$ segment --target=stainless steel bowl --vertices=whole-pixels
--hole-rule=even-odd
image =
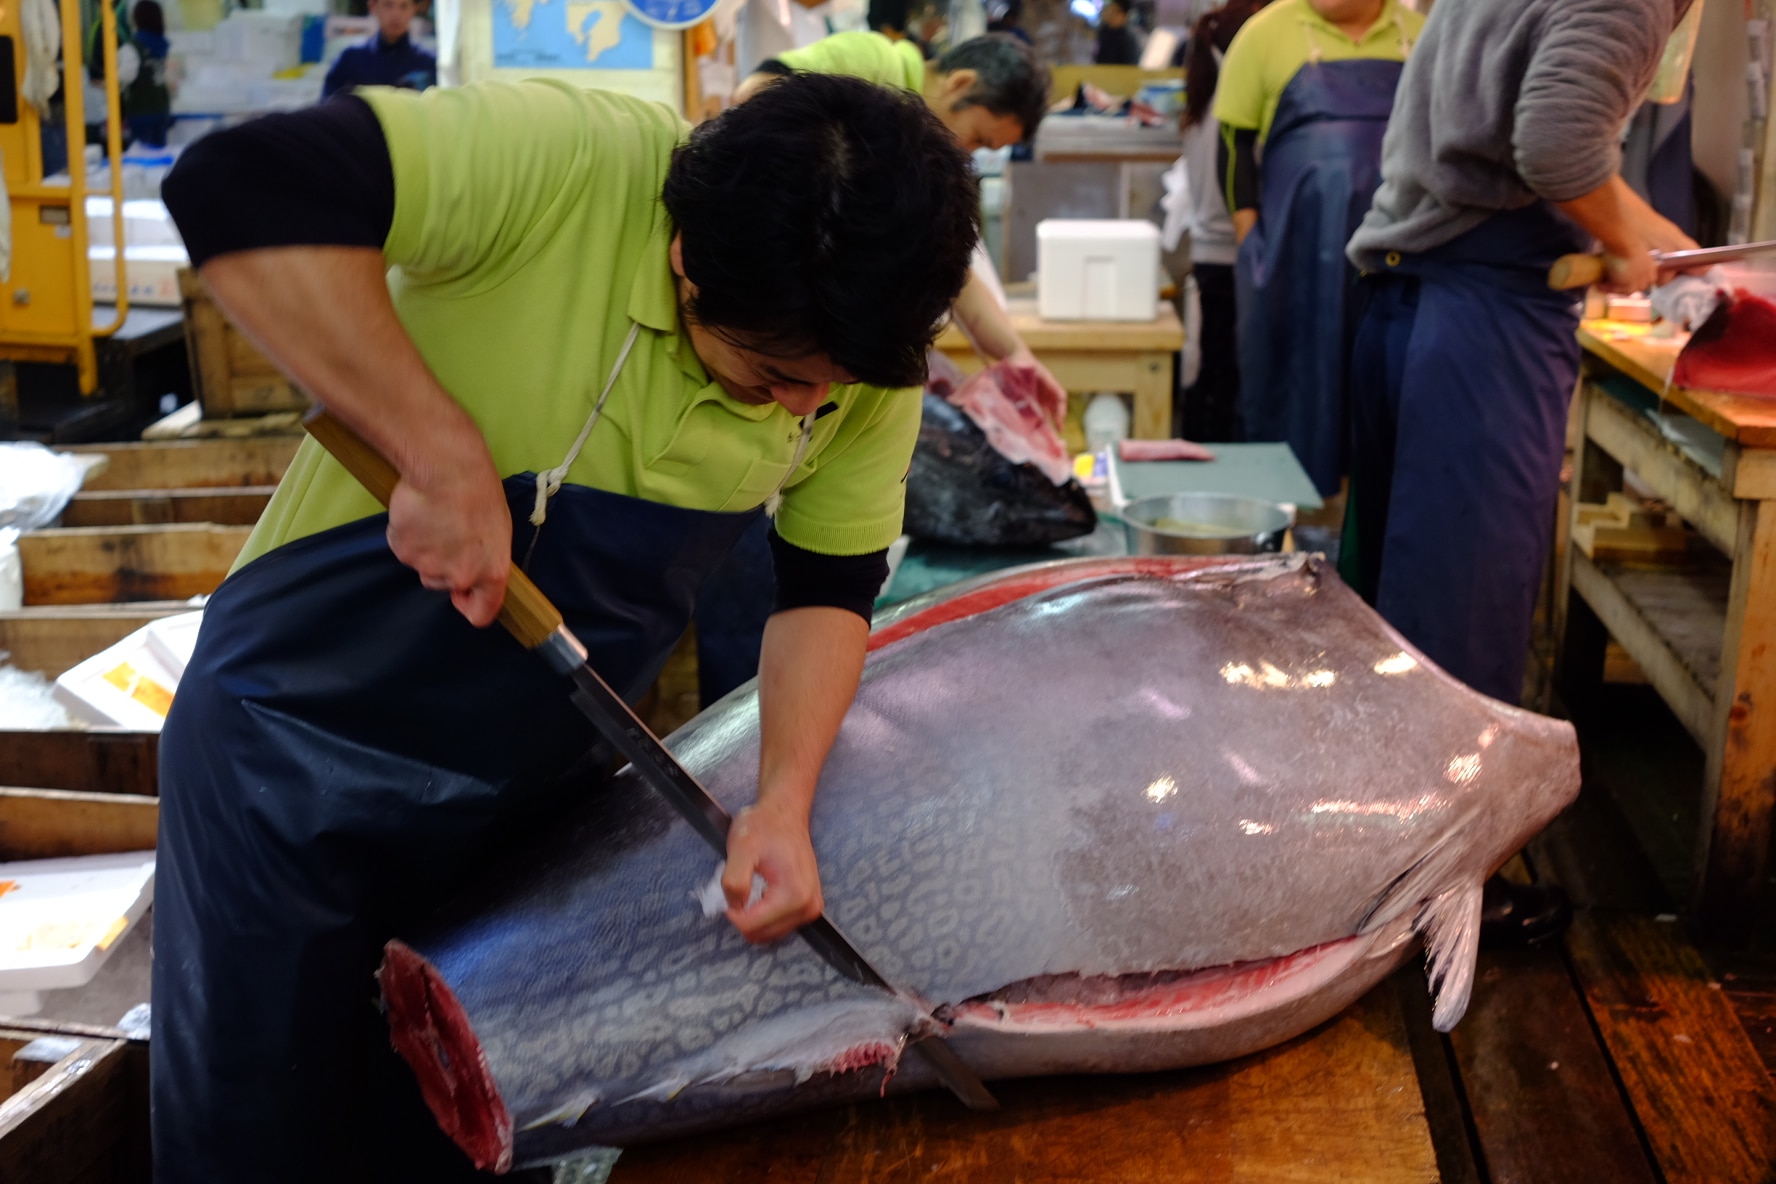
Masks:
[[[1282,506],[1264,500],[1224,494],[1186,493],[1142,498],[1131,502],[1119,512],[1127,528],[1130,552],[1137,555],[1185,554],[1248,554],[1280,551],[1291,516]]]

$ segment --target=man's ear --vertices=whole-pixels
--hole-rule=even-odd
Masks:
[[[682,232],[674,234],[669,246],[669,259],[674,274],[681,279],[685,277],[685,272],[682,254]]]
[[[960,102],[973,91],[978,80],[978,71],[968,68],[962,68],[943,75],[940,85],[940,99],[953,105]]]

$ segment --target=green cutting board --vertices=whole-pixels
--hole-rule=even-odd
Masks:
[[[1132,501],[1144,497],[1178,493],[1218,493],[1244,496],[1293,505],[1302,510],[1318,510],[1324,503],[1287,443],[1219,443],[1207,445],[1216,455],[1213,461],[1124,462],[1111,455],[1125,500]]]

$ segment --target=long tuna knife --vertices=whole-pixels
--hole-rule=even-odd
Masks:
[[[1656,264],[1679,269],[1694,269],[1743,259],[1776,251],[1776,239],[1759,242],[1708,248],[1697,248],[1667,252],[1651,251]],[[1551,289],[1563,291],[1587,286],[1601,281],[1608,271],[1605,257],[1601,255],[1576,254],[1559,257],[1550,269],[1548,283]]]
[[[648,785],[665,798],[718,853],[725,857],[731,816],[661,743],[629,707],[589,665],[587,651],[567,627],[560,612],[516,564],[511,568],[499,621],[518,641],[576,684],[571,700],[634,767]],[[390,462],[351,429],[318,405],[303,418],[307,431],[386,508],[400,477]],[[823,914],[797,932],[833,969],[856,982],[900,995]],[[979,1111],[998,1110],[998,1103],[979,1078],[940,1038],[928,1037],[910,1046],[967,1108]]]

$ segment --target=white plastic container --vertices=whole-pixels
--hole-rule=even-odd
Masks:
[[[1156,316],[1159,289],[1160,228],[1144,220],[1086,220],[1050,219],[1037,223],[1039,312],[1044,319],[1150,321]]]
[[[0,863],[0,1014],[30,1015],[40,1008],[40,991],[82,986],[91,981],[120,938],[142,916],[152,901],[156,852],[141,852]]]
[[[177,688],[183,665],[171,670],[156,648],[171,652],[182,644],[174,631],[160,648],[150,643],[150,624],[56,677],[54,697],[73,715],[90,724],[158,732],[163,725]]]
[[[1082,419],[1082,426],[1088,450],[1094,452],[1112,448],[1118,442],[1129,437],[1131,417],[1128,407],[1118,394],[1111,392],[1100,392],[1089,402]]]
[[[166,617],[151,623],[145,628],[147,648],[175,680],[181,677],[193,654],[203,617],[202,610]]]

